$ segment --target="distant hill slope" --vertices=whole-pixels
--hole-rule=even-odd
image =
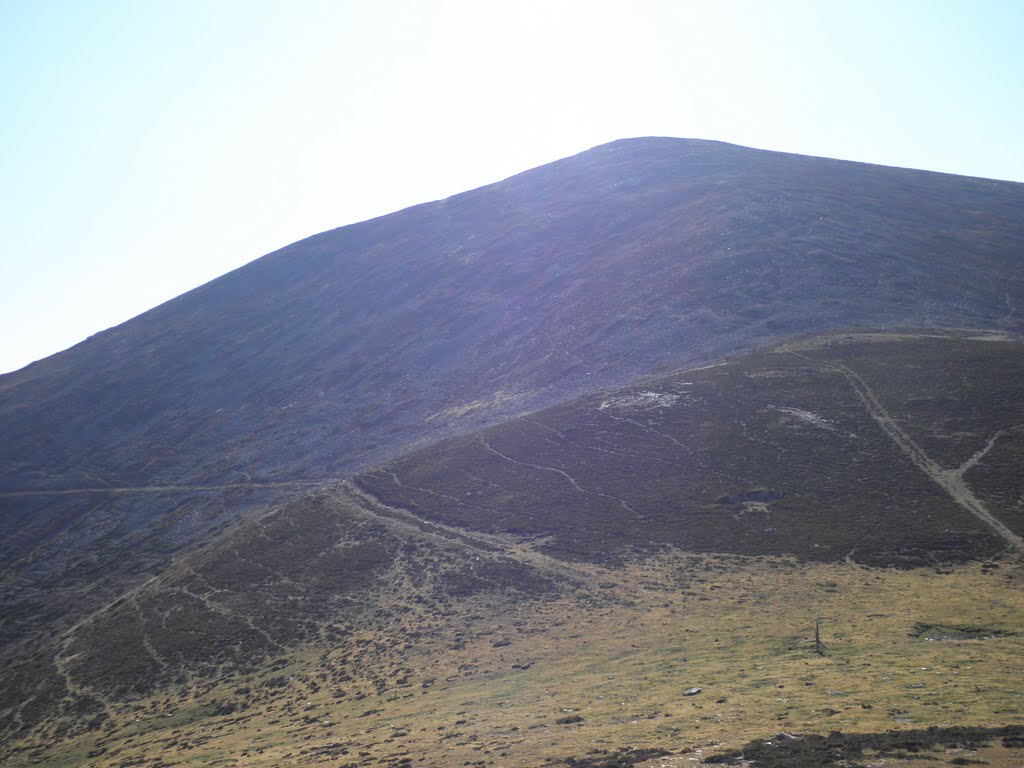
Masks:
[[[655,552],[666,546],[704,552],[792,555],[815,560],[849,560],[869,565],[910,567],[988,557],[1007,546],[1024,552],[1024,489],[1013,466],[1024,458],[1024,344],[908,334],[855,334],[795,342],[704,368],[639,382],[626,390],[596,394],[472,434],[442,442],[356,476],[352,484],[380,502],[407,510],[423,519],[487,533],[539,537],[541,550],[561,558],[613,563],[625,555]]]
[[[0,378],[0,543],[4,641],[15,642],[40,621],[102,602],[220,524],[301,490],[303,481],[343,478],[407,449],[647,374],[729,354],[790,334],[864,324],[969,327],[1024,331],[1024,185],[751,150],[714,142],[653,138],[618,141],[461,195],[315,236],[280,250],[51,358]]]
[[[0,723],[8,735],[35,732],[40,739],[106,722],[136,697],[215,687],[218,681],[266,673],[274,658],[310,648],[336,649],[358,673],[346,690],[379,697],[400,677],[402,652],[455,615],[472,614],[481,598],[494,621],[560,595],[599,606],[606,579],[678,553],[785,556],[809,563],[837,563],[853,568],[941,569],[1024,550],[1024,495],[1019,468],[1024,457],[1024,344],[996,336],[895,334],[814,336],[702,368],[641,380],[629,388],[594,394],[411,453],[340,484],[329,484],[222,535],[55,640],[39,643],[32,656],[6,669]],[[395,648],[367,643],[373,631],[384,632]]]

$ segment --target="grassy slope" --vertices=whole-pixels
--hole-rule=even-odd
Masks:
[[[183,764],[393,763],[521,765],[631,747],[678,750],[738,745],[776,731],[882,730],[892,726],[1021,723],[1022,567],[998,539],[890,444],[842,375],[827,366],[840,361],[864,377],[895,417],[909,403],[941,399],[956,448],[942,459],[952,469],[995,442],[968,472],[987,471],[988,489],[1001,487],[987,459],[1004,456],[1024,407],[1012,394],[1024,362],[1016,343],[891,336],[812,340],[569,404],[420,452],[358,479],[387,505],[348,485],[326,488],[231,533],[123,599],[36,657],[42,672],[28,664],[6,672],[5,702],[26,701],[12,723],[43,707],[37,726],[23,730],[9,764]],[[978,628],[992,639],[929,641],[914,635],[919,625]],[[931,449],[944,444],[937,430],[901,416],[905,430]],[[828,655],[819,658],[808,644],[815,617],[822,616]],[[899,388],[884,371],[899,371]]]
[[[419,625],[415,616],[393,626],[357,634],[346,643],[315,643],[286,654],[275,668],[218,681],[206,689],[196,680],[189,693],[148,697],[118,708],[106,729],[10,759],[10,765],[24,765],[35,755],[43,765],[171,765],[396,764],[407,757],[416,765],[537,765],[546,760],[633,747],[709,753],[777,732],[877,731],[901,726],[1020,723],[1024,697],[1016,683],[1024,672],[1024,603],[1020,565],[1004,563],[999,567],[961,566],[951,571],[870,569],[852,565],[677,555],[652,559],[611,571],[579,566],[605,587],[544,601],[468,600],[457,603],[444,621],[410,644],[404,642]],[[912,637],[919,622],[978,626],[1015,633],[984,640],[928,641]],[[827,656],[813,654],[814,617],[822,616]],[[353,642],[380,652],[352,665]],[[371,681],[385,669],[392,671],[380,691]],[[217,714],[226,701],[242,709]],[[690,687],[704,688],[698,696],[682,695]],[[560,719],[579,716],[582,722],[559,724]]]

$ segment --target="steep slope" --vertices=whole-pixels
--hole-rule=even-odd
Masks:
[[[681,690],[713,684],[727,717],[697,719],[696,733],[735,745],[764,734],[766,716],[810,731],[876,728],[902,722],[999,726],[1021,697],[1010,682],[1019,677],[1024,616],[1019,589],[1023,498],[1015,498],[1024,418],[1024,344],[998,335],[863,333],[805,338],[702,368],[640,380],[628,388],[592,395],[433,445],[308,494],[257,520],[241,524],[6,670],[1,723],[24,759],[60,762],[77,749],[115,765],[173,742],[182,765],[246,749],[246,764],[318,763],[351,753],[357,764],[451,764],[451,755],[502,748],[535,761],[584,753],[595,744],[678,750],[698,743]],[[974,651],[974,694],[964,697],[954,676],[927,685],[938,699],[907,705],[916,667],[950,668],[963,655],[950,645],[922,649],[921,636],[964,629],[1000,639]],[[832,660],[820,660],[803,644],[816,612],[829,617]],[[820,686],[780,699],[774,689],[821,676]],[[451,745],[436,733],[454,723],[461,737]],[[543,729],[572,725],[562,736]]]
[[[4,643],[16,642],[63,614],[70,620],[155,571],[176,551],[241,514],[262,510],[313,483],[342,478],[407,449],[650,373],[748,349],[776,336],[859,324],[974,327],[1020,332],[1024,326],[1024,185],[758,151],[706,141],[637,138],[605,145],[478,190],[309,238],[278,251],[58,355],[0,378],[0,562]]]

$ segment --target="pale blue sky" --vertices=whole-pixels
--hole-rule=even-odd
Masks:
[[[656,135],[708,138],[765,148],[1024,182],[1024,2],[842,1],[493,2],[474,0],[331,2],[320,0],[0,0],[0,372],[49,355],[278,247],[323,230],[463,191],[616,138]]]

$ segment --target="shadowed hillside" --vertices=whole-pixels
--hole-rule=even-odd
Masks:
[[[9,644],[32,634],[34,627],[102,603],[161,568],[171,554],[242,514],[257,512],[324,480],[341,479],[405,450],[644,375],[751,349],[773,337],[860,324],[972,327],[1021,332],[1024,301],[1024,185],[743,149],[715,142],[639,138],[605,145],[478,190],[311,237],[263,258],[60,354],[0,378],[0,458],[2,639]]]
[[[90,751],[95,765],[145,764],[169,747],[183,766],[241,752],[250,765],[327,763],[344,755],[350,765],[451,765],[451,755],[490,766],[503,751],[539,762],[631,753],[637,764],[714,737],[736,747],[763,734],[767,718],[808,733],[842,728],[879,731],[898,723],[1005,725],[1024,699],[1010,688],[1019,675],[1024,622],[1020,600],[1021,498],[1013,497],[1024,421],[1024,345],[1000,335],[907,333],[820,335],[579,399],[433,445],[304,496],[232,529],[6,669],[0,715],[10,742],[20,744],[10,759],[52,765]],[[810,640],[815,615],[827,616],[828,654],[818,657]],[[974,643],[971,678],[958,679],[963,643]],[[867,735],[846,745],[855,751],[886,739]],[[940,680],[913,673],[934,667],[952,673]]]
[[[488,532],[543,537],[542,550],[561,557],[611,563],[624,553],[653,552],[664,546],[752,555],[787,553],[814,560],[848,559],[871,565],[915,566],[990,556],[1006,545],[1024,549],[1021,498],[995,498],[983,483],[981,494],[995,502],[990,512],[964,481],[995,466],[1003,471],[990,485],[1009,490],[1018,480],[1009,465],[1020,456],[1019,439],[1024,433],[1024,347],[1015,343],[934,336],[867,334],[794,343],[700,369],[642,381],[627,390],[595,395],[441,443],[355,477],[354,484],[382,502],[446,524]]]

